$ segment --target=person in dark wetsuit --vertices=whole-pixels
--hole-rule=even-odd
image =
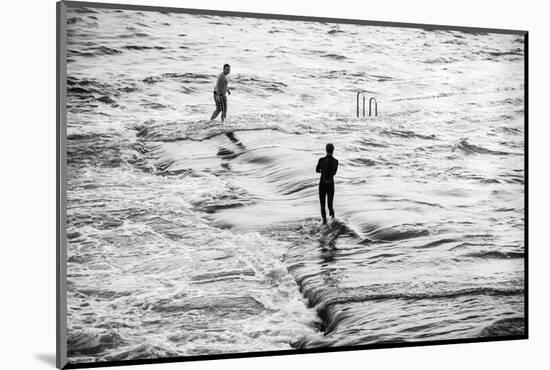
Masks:
[[[330,216],[334,218],[333,200],[334,196],[334,175],[336,174],[338,167],[338,161],[332,156],[334,149],[334,145],[330,143],[326,145],[326,157],[320,158],[316,167],[316,172],[321,174],[319,184],[319,196],[321,208],[321,214],[323,219],[323,223],[326,223],[325,198],[328,198],[328,207]]]

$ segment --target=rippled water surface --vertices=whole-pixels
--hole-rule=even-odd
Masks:
[[[524,333],[524,44],[521,36],[227,17],[81,8],[68,10],[68,205],[68,345],[70,362],[102,361],[352,345],[503,336]],[[333,142],[340,165],[336,176],[335,221],[323,226],[320,222],[315,166],[327,142]],[[228,121],[207,121],[214,109],[212,90],[223,63],[231,63]],[[355,91],[364,90],[378,100],[378,117],[356,118]]]

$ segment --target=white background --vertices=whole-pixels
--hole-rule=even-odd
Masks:
[[[0,367],[4,369],[52,369],[55,362],[55,44],[55,0],[10,0],[2,5],[0,86],[2,91],[0,122],[1,226],[0,242],[1,280]],[[530,113],[529,132],[529,183],[530,339],[525,341],[454,345],[324,354],[300,355],[138,366],[134,369],[240,369],[311,368],[325,369],[344,368],[397,369],[491,369],[548,368],[550,344],[548,282],[550,266],[546,219],[548,202],[548,129],[550,48],[548,12],[541,1],[464,1],[395,0],[365,1],[340,0],[324,2],[309,0],[281,0],[265,2],[249,0],[129,0],[123,1],[109,0],[115,2],[151,5],[330,17],[529,30]]]

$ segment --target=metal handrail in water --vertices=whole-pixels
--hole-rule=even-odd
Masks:
[[[362,95],[363,97],[363,118],[365,115],[365,97],[363,92],[361,91],[360,90],[357,94],[357,118],[359,118],[359,96]]]
[[[366,98],[364,94],[367,91],[359,91],[356,96],[356,100],[357,102],[356,107],[357,111],[357,115],[358,119],[360,117],[359,104],[359,96],[362,95],[363,99],[362,98],[363,117],[365,117],[365,104]],[[373,115],[372,114],[372,103],[374,100],[374,108],[375,112],[374,115],[377,116],[377,100],[373,97],[372,96],[369,100],[369,116]]]
[[[372,96],[369,100],[369,116],[371,116],[371,111],[372,103],[374,100],[375,116],[377,116],[377,100],[373,97]]]

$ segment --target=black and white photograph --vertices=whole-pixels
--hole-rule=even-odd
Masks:
[[[367,348],[526,338],[526,31],[494,30],[294,19],[248,15],[68,5],[66,19],[66,100],[66,210],[66,351],[69,365],[236,354]]]

